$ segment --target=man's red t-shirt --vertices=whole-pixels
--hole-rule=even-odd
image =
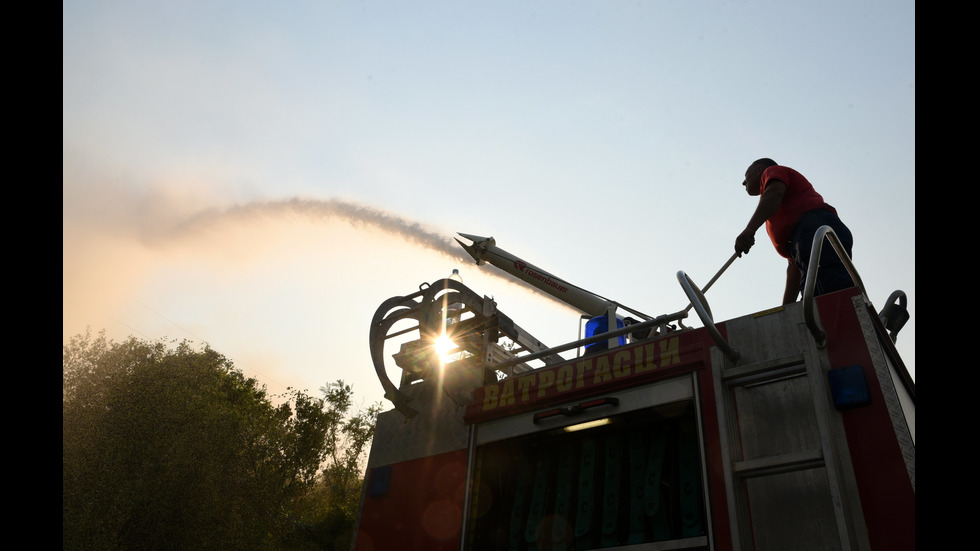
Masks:
[[[782,256],[788,259],[792,257],[789,246],[792,232],[801,216],[808,211],[822,208],[837,213],[831,205],[827,204],[803,175],[791,168],[777,165],[766,169],[761,176],[760,192],[764,193],[767,183],[771,180],[780,180],[786,185],[786,191],[779,208],[766,222],[766,229],[777,252]]]

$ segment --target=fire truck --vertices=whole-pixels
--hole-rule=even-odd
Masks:
[[[453,277],[421,285],[417,292],[384,300],[371,322],[370,345],[375,370],[393,408],[377,418],[352,549],[359,551],[565,551],[598,549],[639,550],[910,550],[915,548],[915,385],[894,345],[899,331],[909,318],[906,293],[894,291],[881,311],[873,308],[855,267],[828,226],[815,236],[811,267],[826,245],[835,248],[855,283],[852,288],[818,296],[814,294],[816,270],[809,270],[800,302],[715,322],[704,293],[735,259],[734,255],[705,287],[700,287],[683,271],[677,272],[678,284],[690,303],[683,311],[650,316],[584,290],[497,247],[494,239],[461,233],[457,241],[479,264],[488,263],[582,311],[578,339],[558,346],[546,346],[500,310],[492,298],[478,294]],[[699,327],[684,326],[692,309],[703,324]],[[398,383],[389,379],[389,357],[397,367]]]

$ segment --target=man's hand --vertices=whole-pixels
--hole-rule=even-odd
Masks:
[[[755,243],[754,233],[746,230],[737,236],[735,243],[735,251],[740,258],[743,253],[747,254],[751,248]]]
[[[755,244],[754,233],[779,209],[786,192],[786,184],[780,180],[770,179],[761,194],[759,203],[752,217],[743,232],[736,238],[735,251],[739,257],[744,253],[748,254],[749,249]]]

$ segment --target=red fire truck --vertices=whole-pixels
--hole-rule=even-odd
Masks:
[[[356,551],[465,550],[507,551],[616,549],[621,550],[912,550],[915,545],[915,455],[914,384],[893,343],[908,317],[905,293],[894,291],[882,311],[875,311],[854,268],[830,228],[823,228],[815,238],[814,256],[826,243],[838,249],[855,283],[854,288],[814,297],[812,269],[800,302],[719,322],[713,317],[702,290],[682,271],[676,276],[691,305],[679,312],[651,317],[585,291],[498,248],[492,238],[459,234],[473,243],[458,242],[478,261],[493,265],[582,310],[585,329],[578,341],[547,347],[498,309],[496,303],[452,278],[421,285],[418,292],[385,300],[372,321],[370,341],[375,370],[394,409],[378,416],[353,547]],[[401,371],[398,385],[389,379],[386,361],[390,356]],[[686,328],[684,321],[692,308],[704,326]],[[443,338],[453,342],[447,356],[436,351]]]

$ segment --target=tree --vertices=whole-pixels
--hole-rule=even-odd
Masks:
[[[298,501],[295,514],[306,540],[315,543],[317,549],[344,550],[349,549],[359,507],[363,483],[363,459],[382,405],[376,402],[364,410],[352,411],[353,389],[340,380],[319,388],[325,399],[328,420],[326,431],[326,461],[318,481],[311,492]]]
[[[220,549],[237,550],[284,549],[296,530],[291,516],[311,493],[323,464],[337,449],[328,447],[328,435],[336,416],[323,401],[290,388],[280,405],[273,405],[254,379],[244,377],[231,361],[207,346],[198,351],[185,341],[170,347],[164,342],[149,343],[132,338],[119,344],[88,333],[74,337],[63,349],[63,549],[165,549]]]

